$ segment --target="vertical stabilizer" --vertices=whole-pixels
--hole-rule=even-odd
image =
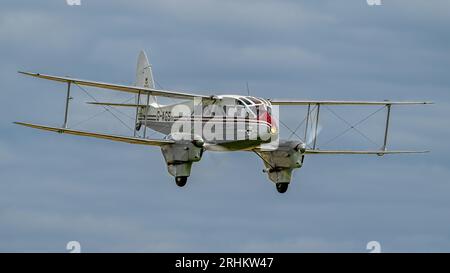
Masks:
[[[155,88],[155,86],[152,72],[152,68],[148,60],[146,53],[143,51],[141,51],[138,58],[136,76],[136,86],[140,87],[151,88]],[[155,97],[150,95],[149,100],[149,104],[152,106],[157,107],[157,102]],[[142,96],[140,100],[143,104],[147,102],[147,96]]]

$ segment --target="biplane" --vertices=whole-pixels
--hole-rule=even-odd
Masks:
[[[204,151],[246,151],[255,153],[264,163],[264,171],[275,185],[278,192],[285,193],[291,180],[293,170],[302,167],[306,155],[315,154],[364,154],[381,156],[388,154],[423,153],[429,151],[405,150],[388,150],[387,145],[391,107],[396,106],[427,104],[432,103],[425,101],[357,101],[262,98],[248,95],[220,95],[212,94],[206,95],[160,89],[156,89],[151,66],[144,51],[140,51],[138,59],[136,77],[136,82],[134,86],[85,80],[80,79],[19,71],[20,74],[67,84],[67,94],[65,102],[64,124],[60,127],[56,127],[20,122],[14,123],[28,127],[65,134],[84,136],[134,144],[156,146],[160,147],[169,172],[175,179],[176,185],[184,187],[191,172],[192,164],[201,160]],[[331,105],[358,106],[384,106],[386,110],[383,146],[375,150],[320,150],[316,145],[320,119],[320,108]],[[117,135],[71,129],[68,125],[68,113],[71,96],[72,85],[97,88],[134,94],[135,103],[120,103],[95,101],[87,103],[104,107],[128,107],[135,111],[133,130],[133,136]],[[278,107],[299,106],[307,107],[305,122],[304,138],[297,140],[280,139],[279,132]],[[152,139],[146,136],[147,128],[166,136],[160,139]],[[169,104],[159,104],[156,97],[164,97],[182,101]],[[312,141],[306,141],[308,135],[312,135]]]

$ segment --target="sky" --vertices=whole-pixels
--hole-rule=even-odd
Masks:
[[[330,1],[205,1],[143,1],[81,1],[81,6],[68,6],[64,0],[33,1],[5,0],[0,8],[0,147],[0,252],[65,252],[68,241],[79,241],[83,252],[367,252],[368,241],[378,241],[383,252],[450,252],[450,150],[449,146],[450,84],[450,34],[450,1],[384,0],[381,6],[369,6],[365,0]],[[313,155],[306,157],[304,167],[296,170],[288,192],[280,195],[263,172],[263,162],[252,153],[205,153],[202,160],[194,165],[187,186],[179,189],[167,171],[160,149],[38,131],[13,125],[13,120],[59,126],[63,123],[65,85],[19,75],[17,71],[22,70],[133,85],[138,54],[141,49],[148,53],[158,87],[204,94],[246,94],[246,81],[252,95],[268,98],[375,100],[432,100],[435,105],[393,108],[389,144],[390,149],[430,149],[429,154],[385,156],[345,156]],[[81,90],[74,87],[68,125],[77,129],[129,135],[131,131],[108,113],[85,103],[92,100]],[[347,126],[326,109],[321,114],[323,128],[318,140],[320,148],[378,148],[353,130],[334,141],[326,143]],[[382,110],[359,129],[381,146],[385,114]],[[352,124],[374,112],[377,108],[329,107]],[[287,107],[280,110],[281,118],[291,130],[304,118],[305,108]],[[130,95],[86,88],[97,100],[117,102],[130,99]],[[132,127],[132,112],[114,112]],[[289,130],[282,126],[283,136],[289,136]]]

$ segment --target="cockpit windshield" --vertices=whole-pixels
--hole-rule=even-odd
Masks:
[[[261,104],[264,103],[260,100],[254,97],[245,97],[247,98],[253,102],[255,104]]]
[[[252,102],[246,98],[244,97],[239,98],[247,105],[252,105]]]
[[[224,96],[221,103],[223,112],[224,115],[231,116],[237,115],[239,116],[243,116],[251,118],[259,118],[267,113],[270,115],[270,102],[263,99],[250,96]]]
[[[255,118],[259,117],[270,111],[270,106],[264,101],[260,99],[251,96],[248,96],[244,97],[240,97],[236,100],[239,102],[238,105],[242,105],[246,106],[247,111],[249,115]]]

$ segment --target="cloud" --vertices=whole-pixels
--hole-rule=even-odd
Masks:
[[[364,252],[367,241],[378,240],[385,251],[448,251],[450,239],[447,234],[450,223],[444,215],[450,204],[447,197],[449,171],[447,142],[450,133],[445,119],[449,115],[448,46],[448,1],[386,1],[381,8],[368,7],[364,1],[282,1],[116,1],[85,1],[79,8],[52,1],[21,4],[16,1],[5,1],[0,12],[0,82],[3,105],[0,110],[0,251],[65,251],[65,244],[72,240],[81,241],[83,251],[290,251],[351,251]],[[295,170],[293,183],[286,195],[279,195],[262,171],[263,163],[252,153],[206,153],[201,162],[195,164],[186,188],[177,188],[158,149],[35,131],[11,125],[12,121],[19,120],[61,125],[65,86],[16,75],[17,70],[22,69],[125,84],[133,83],[136,58],[140,49],[148,50],[158,84],[165,88],[210,93],[245,93],[245,83],[249,81],[252,94],[261,97],[349,99],[431,99],[438,104],[428,107],[393,108],[390,148],[430,148],[433,152],[427,155],[374,157],[328,156],[307,156],[303,169]],[[103,110],[84,104],[90,99],[74,87],[69,124],[74,125],[85,120],[77,128],[127,134],[131,133],[107,113],[88,119]],[[346,126],[324,109],[319,145]],[[330,145],[341,147],[370,145],[357,134],[349,134]],[[383,127],[384,114],[380,114],[360,130],[376,138]],[[292,108],[282,110],[282,118],[294,129],[305,113]],[[348,120],[355,121],[373,110],[332,108]],[[126,95],[89,89],[100,101],[121,101],[131,97]],[[125,121],[130,122],[126,115],[120,115]]]

